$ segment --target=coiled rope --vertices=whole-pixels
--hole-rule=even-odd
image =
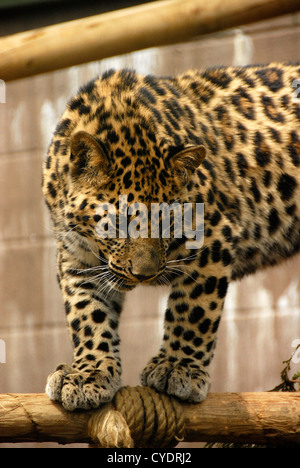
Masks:
[[[139,386],[135,387],[126,386],[121,388],[115,396],[112,402],[105,405],[94,413],[89,420],[88,425],[88,434],[95,444],[104,448],[162,447],[174,447],[184,439],[184,424],[183,409],[181,405],[175,398],[158,393],[152,388]]]

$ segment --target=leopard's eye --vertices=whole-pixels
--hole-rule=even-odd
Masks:
[[[188,172],[185,168],[182,168],[178,170],[177,169],[176,173],[179,178],[182,185],[187,185],[188,181],[189,181]]]

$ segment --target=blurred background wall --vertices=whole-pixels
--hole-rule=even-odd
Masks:
[[[165,75],[180,73],[189,68],[266,63],[272,61],[300,61],[300,13],[192,40],[189,42],[166,47],[154,48],[9,83],[6,87],[6,103],[0,103],[0,339],[5,341],[6,363],[0,363],[0,393],[43,392],[47,376],[59,363],[70,361],[72,355],[59,288],[56,281],[55,258],[55,246],[48,215],[41,194],[41,167],[52,133],[68,99],[88,80],[110,68],[135,68],[138,72]],[[280,382],[281,362],[291,356],[293,340],[300,339],[300,294],[299,277],[300,257],[281,266],[258,274],[230,286],[219,334],[218,346],[212,368],[212,392],[270,390]],[[124,384],[137,385],[138,376],[149,358],[157,351],[162,335],[162,320],[168,289],[139,287],[128,295],[121,319],[121,330]],[[135,2],[87,2],[83,5],[76,2],[52,2],[41,5],[36,0],[29,9],[19,6],[17,0],[6,9],[0,9],[0,36],[129,5]],[[55,444],[19,444],[15,446],[55,446]]]

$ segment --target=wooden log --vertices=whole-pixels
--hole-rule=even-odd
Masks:
[[[272,392],[260,393],[229,393],[209,394],[207,399],[199,404],[183,404],[183,414],[185,423],[184,442],[191,442],[239,442],[261,444],[279,443],[294,444],[300,444],[300,393]],[[51,402],[45,394],[2,394],[0,398],[0,443],[9,442],[34,442],[87,443],[91,442],[88,429],[90,418],[96,411],[89,411],[67,412],[58,404]]]
[[[138,50],[150,47],[174,43],[187,40],[193,37],[226,29],[298,11],[299,7],[299,0],[211,0],[207,2],[203,0],[163,0],[129,8],[24,32],[9,36],[0,39],[0,79],[8,81],[68,67]]]

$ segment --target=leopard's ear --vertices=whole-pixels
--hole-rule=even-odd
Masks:
[[[82,176],[98,179],[100,183],[107,175],[109,167],[109,162],[105,154],[103,149],[95,138],[85,131],[78,131],[71,137],[70,146],[71,153],[70,158],[70,173],[75,178]]]
[[[206,156],[206,148],[202,145],[196,146],[188,147],[177,153],[171,158],[171,163],[175,172],[180,178],[183,183],[187,183],[190,175],[201,165]]]

